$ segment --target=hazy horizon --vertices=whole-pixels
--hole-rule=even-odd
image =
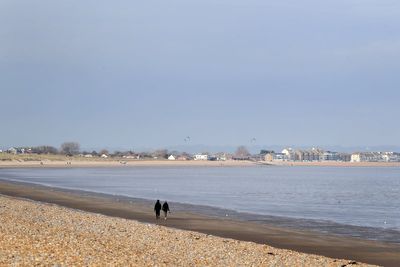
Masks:
[[[253,145],[250,140],[256,138],[256,145],[268,147],[277,144],[296,144],[300,146],[380,147],[385,146],[400,147],[400,104],[400,77],[398,73],[400,66],[400,1],[350,0],[326,1],[307,0],[303,1],[285,0],[278,2],[255,0],[185,1],[181,0],[141,2],[137,1],[42,1],[6,0],[0,2],[0,118],[1,125],[0,147],[47,145],[59,146],[63,141],[78,141],[82,148],[157,148],[188,145],[184,138],[190,135],[192,145],[224,146]]]

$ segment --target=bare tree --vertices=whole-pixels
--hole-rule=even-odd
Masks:
[[[168,150],[166,149],[161,149],[154,151],[153,156],[153,157],[162,158],[168,158]]]
[[[107,149],[103,149],[98,153],[101,155],[106,154],[104,155],[109,155],[109,151]]]
[[[46,146],[41,146],[33,147],[32,149],[32,153],[41,154],[57,154],[58,152],[56,148],[51,146],[48,146],[44,145]]]
[[[246,147],[244,146],[239,146],[236,151],[235,154],[236,157],[242,158],[249,157],[250,155],[250,154]]]
[[[78,154],[80,150],[80,146],[79,143],[75,142],[66,142],[61,145],[60,152],[66,155],[68,155],[70,156]]]

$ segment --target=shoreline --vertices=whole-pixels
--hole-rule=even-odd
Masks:
[[[228,238],[245,241],[250,241],[261,244],[267,244],[279,248],[337,258],[345,258],[368,263],[389,266],[396,266],[400,261],[400,246],[398,245],[375,241],[344,237],[277,227],[276,225],[241,221],[229,218],[220,218],[184,211],[173,211],[165,226],[184,230],[188,230]],[[31,184],[24,184],[0,180],[0,194],[58,205],[70,208],[138,221],[146,223],[154,223],[154,216],[152,212],[152,203],[133,199],[127,199],[117,196],[108,196],[100,194],[52,188]]]
[[[173,161],[167,160],[97,160],[79,160],[75,159],[67,160],[56,160],[45,159],[41,160],[0,160],[0,169],[9,168],[73,168],[120,167],[255,167],[259,166],[282,167],[342,167],[400,167],[400,162],[332,162],[328,161],[316,162],[279,162],[275,161],[271,162],[263,161],[237,161],[233,160],[221,161],[209,161],[195,160],[181,161],[177,160]]]
[[[292,166],[319,167],[400,167],[400,162],[341,162],[331,161],[309,162],[289,162],[291,161],[285,162],[278,162],[274,161],[276,162],[265,162],[273,166]]]
[[[265,244],[261,245],[251,242],[247,242],[224,238],[192,231],[187,231],[166,227],[168,223],[151,224],[77,210],[46,203],[42,203],[0,195],[0,245],[1,249],[0,266],[29,266],[33,265],[70,266],[101,266],[105,264],[115,266],[331,266],[340,267],[356,265],[361,266],[372,266],[352,260],[338,259],[275,248]]]
[[[289,230],[311,232],[317,234],[329,235],[347,238],[355,238],[365,240],[381,242],[391,244],[400,245],[400,231],[391,229],[377,228],[369,226],[362,226],[343,224],[334,221],[310,219],[298,217],[289,217],[274,215],[259,214],[228,209],[220,207],[197,204],[190,203],[176,202],[169,201],[173,206],[175,211],[184,212],[192,214],[198,214],[219,219],[229,219],[244,222],[252,222],[263,225],[280,225],[280,228]],[[37,187],[53,191],[55,190],[60,192],[77,194],[79,196],[92,196],[109,199],[113,199],[119,202],[133,202],[150,207],[154,204],[152,199],[138,198],[126,195],[122,195],[72,188],[63,188],[44,184],[21,181],[17,180],[0,178],[0,186],[2,182],[31,187]]]
[[[171,167],[243,167],[265,165],[271,165],[269,164],[260,164],[256,162],[250,161],[199,161],[191,160],[187,161],[150,160],[100,160],[96,161],[84,160],[72,160],[68,161],[60,160],[55,161],[51,160],[33,161],[19,161],[13,160],[11,161],[0,161],[0,169],[3,168],[72,168],[77,167],[81,168],[100,167]]]

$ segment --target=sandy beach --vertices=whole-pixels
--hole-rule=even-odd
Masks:
[[[32,185],[0,181],[0,194],[39,201],[43,203],[19,200],[2,196],[0,202],[2,232],[1,241],[3,264],[30,262],[35,258],[42,262],[65,264],[90,265],[105,261],[123,265],[130,264],[139,266],[160,265],[169,265],[254,266],[345,266],[353,261],[388,266],[397,266],[400,261],[400,246],[392,244],[326,235],[310,232],[303,232],[280,228],[275,225],[268,225],[207,216],[188,212],[173,212],[171,217],[166,221],[162,220],[156,226],[151,204],[98,194],[55,189]],[[28,249],[18,243],[16,236],[23,236]],[[71,241],[78,250],[63,249],[71,246]],[[185,230],[190,232],[175,230],[170,228]],[[79,229],[86,229],[83,234]],[[58,204],[56,206],[42,203]]]
[[[54,167],[56,168],[65,167],[135,167],[146,166],[150,167],[165,166],[178,166],[218,167],[237,167],[254,166],[260,163],[249,161],[235,161],[231,160],[227,161],[196,161],[194,160],[186,161],[152,160],[75,160],[49,160],[45,159],[43,160],[38,160],[26,161],[20,160],[0,161],[0,168],[26,168],[24,167],[33,168],[37,167],[39,168]]]

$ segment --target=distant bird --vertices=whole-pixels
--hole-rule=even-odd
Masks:
[[[251,143],[256,142],[256,138],[254,136],[251,140]]]
[[[190,136],[188,136],[184,138],[185,143],[186,142],[189,142],[190,140]]]

